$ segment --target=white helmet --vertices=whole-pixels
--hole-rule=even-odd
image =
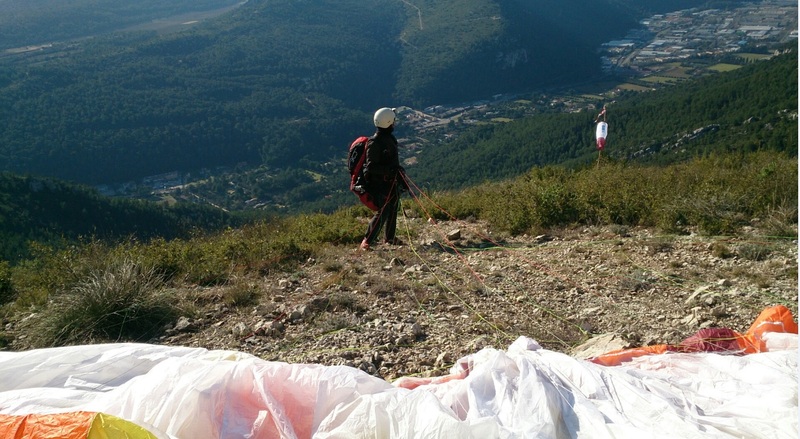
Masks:
[[[374,124],[377,128],[387,128],[395,123],[396,115],[392,108],[385,107],[377,110],[375,113],[373,118]]]

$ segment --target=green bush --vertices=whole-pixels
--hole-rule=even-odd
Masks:
[[[692,226],[708,235],[733,234],[751,218],[777,211],[797,210],[797,161],[782,153],[766,151],[744,155],[734,154],[704,157],[667,167],[646,166],[615,161],[607,161],[580,170],[569,170],[555,167],[535,168],[524,176],[513,180],[489,183],[457,192],[436,193],[429,199],[423,196],[414,206],[421,216],[442,220],[458,218],[473,218],[485,220],[493,227],[516,235],[537,229],[578,224],[594,225],[613,224],[632,226],[656,226],[669,233],[682,233]],[[791,230],[782,230],[782,236]]]
[[[637,167],[629,167],[619,163],[610,162],[602,165],[586,169],[576,174],[570,182],[579,204],[578,210],[584,222],[588,224],[606,224],[639,225],[648,213],[648,203],[652,198],[652,186],[649,181],[647,172]]]
[[[146,341],[159,334],[166,324],[174,320],[179,314],[174,298],[164,287],[163,280],[152,267],[147,267],[130,260],[113,261],[104,269],[93,272],[68,290],[51,296],[51,301],[35,321],[31,331],[32,343],[38,347],[120,341]]]
[[[686,217],[690,223],[696,225],[701,232],[707,235],[732,235],[743,225],[747,224],[747,214],[743,199],[731,192],[723,189],[700,191],[682,200]]]
[[[520,186],[515,185],[500,188],[495,192],[494,196],[487,199],[481,216],[496,228],[512,234],[518,234],[526,232],[534,225],[532,215],[532,206],[531,202],[525,194],[521,194]]]
[[[776,209],[770,209],[766,216],[762,221],[759,227],[765,235],[772,238],[787,239],[796,239],[798,236],[798,211],[796,206],[794,207],[780,207]]]
[[[752,243],[746,243],[741,245],[737,249],[737,255],[743,259],[753,261],[762,261],[768,258],[772,251],[770,247],[764,244]]]
[[[495,185],[491,184],[468,189],[456,193],[450,192],[444,192],[434,193],[427,196],[423,195],[416,199],[412,205],[417,217],[430,218],[437,220],[448,220],[458,218],[463,219],[480,217],[492,193],[494,195]],[[409,203],[404,202],[404,205]]]
[[[37,243],[30,243],[32,257],[20,263],[13,267],[11,276],[16,296],[15,304],[21,308],[42,305],[46,303],[51,293],[55,291],[61,291],[77,283],[91,271],[106,264],[107,246],[97,241],[93,241],[80,245],[75,245],[59,250]]]
[[[227,305],[233,307],[244,307],[254,305],[258,303],[263,294],[256,284],[244,281],[237,281],[225,289],[223,293],[223,302]]]
[[[531,214],[533,224],[539,227],[546,228],[560,225],[564,225],[578,222],[580,213],[577,198],[574,192],[567,186],[560,181],[540,186],[532,198],[533,205]]]

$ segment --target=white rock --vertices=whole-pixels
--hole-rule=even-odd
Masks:
[[[572,349],[571,356],[575,358],[584,359],[596,356],[615,350],[629,348],[630,344],[617,334],[613,333],[606,333],[591,338],[580,345]]]

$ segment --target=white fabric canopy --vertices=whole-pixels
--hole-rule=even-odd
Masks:
[[[487,348],[459,360],[451,371],[464,379],[438,380],[408,390],[348,367],[270,362],[239,352],[139,344],[103,344],[0,353],[0,414],[15,415],[88,411],[107,413],[140,424],[162,438],[413,438],[678,438],[798,438],[797,334],[768,334],[769,352],[740,356],[705,353],[649,355],[616,367],[606,367],[541,348],[536,342],[522,336],[505,351]]]

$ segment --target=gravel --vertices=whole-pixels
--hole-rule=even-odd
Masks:
[[[243,306],[224,305],[220,300],[200,301],[195,317],[181,319],[154,343],[242,351],[273,361],[351,366],[390,381],[408,375],[428,377],[446,374],[456,360],[486,347],[504,349],[519,336],[532,337],[545,347],[583,358],[616,348],[679,342],[703,328],[726,327],[743,333],[765,307],[783,303],[796,315],[798,302],[797,239],[771,240],[758,235],[756,229],[747,229],[736,237],[710,237],[697,234],[663,235],[648,229],[617,226],[571,228],[532,236],[493,236],[481,222],[427,223],[420,219],[401,219],[398,229],[418,231],[402,238],[406,244],[398,246],[379,245],[369,252],[356,251],[356,246],[328,246],[292,272],[276,272],[248,280],[258,292],[258,302]],[[186,292],[197,297],[225,297],[225,286]]]

